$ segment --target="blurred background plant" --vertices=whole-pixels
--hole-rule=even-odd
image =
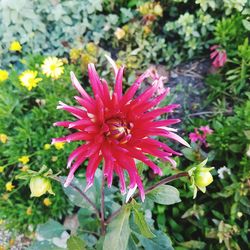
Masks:
[[[250,68],[250,47],[249,43],[250,25],[250,8],[248,0],[232,0],[206,1],[196,0],[154,1],[92,0],[56,1],[0,0],[0,6],[0,153],[0,221],[5,227],[23,231],[31,236],[39,223],[44,223],[50,219],[57,220],[38,227],[39,232],[45,235],[49,228],[58,226],[58,238],[67,228],[57,222],[63,223],[68,215],[79,220],[82,239],[89,249],[96,247],[98,237],[86,231],[97,232],[99,224],[92,217],[85,205],[70,202],[60,184],[52,182],[54,195],[47,193],[39,197],[31,197],[27,180],[15,177],[32,170],[38,172],[44,165],[60,175],[66,175],[66,156],[71,152],[73,145],[63,144],[51,145],[51,138],[60,136],[63,131],[52,126],[54,121],[68,119],[65,113],[56,111],[56,107],[61,95],[70,105],[72,96],[75,92],[70,84],[69,71],[74,71],[88,91],[88,84],[86,76],[86,65],[91,62],[97,64],[97,68],[102,68],[102,76],[111,80],[103,54],[110,54],[118,64],[126,65],[126,86],[130,84],[138,73],[152,64],[163,67],[171,83],[174,74],[172,70],[175,66],[188,60],[193,61],[205,58],[209,62],[210,47],[217,44],[227,57],[220,69],[210,66],[201,89],[197,89],[191,85],[191,91],[205,97],[200,99],[198,113],[190,113],[185,104],[180,112],[184,116],[181,132],[189,142],[188,134],[207,125],[214,131],[206,136],[206,143],[192,142],[192,149],[183,150],[184,157],[177,159],[179,170],[188,170],[208,157],[208,166],[216,169],[211,171],[214,181],[206,194],[198,194],[196,200],[191,199],[193,195],[188,182],[173,183],[179,189],[182,202],[167,206],[149,201],[144,203],[145,219],[167,243],[166,232],[170,237],[175,249],[227,249],[249,249],[249,244],[250,132],[250,90],[249,86]],[[186,88],[187,83],[177,79],[177,88],[172,88],[173,94],[165,102],[178,102]],[[120,204],[110,202],[119,198],[115,188],[110,191],[107,201],[111,210],[117,208]],[[53,71],[45,75],[44,67],[45,61],[48,69],[61,67],[57,79],[52,79]],[[177,170],[166,167],[166,163],[156,161],[164,170],[165,175],[175,174]],[[151,172],[146,172],[145,182],[151,183],[154,176]],[[134,240],[130,245],[131,249],[139,238],[138,231],[134,228]],[[151,241],[143,242],[144,249],[155,244]],[[91,197],[98,200],[98,193],[94,193]],[[84,182],[84,174],[80,172],[79,177]],[[192,105],[196,105],[194,100],[189,100]],[[58,59],[44,61],[50,57]],[[89,220],[83,220],[88,216]]]

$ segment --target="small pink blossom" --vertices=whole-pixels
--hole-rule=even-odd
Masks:
[[[195,127],[194,132],[193,132],[189,134],[189,139],[190,137],[191,142],[195,142],[198,141],[202,144],[203,144],[207,147],[208,145],[206,141],[207,134],[208,135],[213,133],[213,130],[207,125],[205,126],[201,126],[200,128],[196,128]]]
[[[210,59],[213,59],[212,65],[216,68],[219,68],[224,66],[227,60],[227,55],[225,50],[220,48],[219,45],[215,45],[211,47],[210,48],[211,52],[212,51],[210,55]]]
[[[206,126],[202,126],[198,129],[201,131],[206,135],[208,134],[212,134],[213,132],[212,128],[211,130],[210,128],[207,124]]]

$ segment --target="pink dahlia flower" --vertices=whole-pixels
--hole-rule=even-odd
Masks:
[[[176,164],[171,155],[181,155],[165,144],[155,139],[154,136],[160,136],[177,141],[188,147],[188,143],[175,133],[176,129],[170,128],[169,125],[179,123],[180,119],[172,119],[156,120],[160,115],[171,112],[180,105],[174,104],[159,108],[155,108],[165,97],[169,92],[168,88],[160,96],[153,97],[158,88],[159,80],[155,80],[153,84],[143,93],[136,97],[134,97],[140,85],[144,79],[150,77],[150,71],[147,71],[138,78],[127,91],[123,95],[122,86],[124,67],[117,68],[113,60],[108,58],[114,69],[115,75],[115,83],[113,92],[110,93],[108,85],[104,79],[100,79],[93,64],[88,64],[88,74],[93,93],[91,97],[82,87],[76,78],[73,72],[71,72],[72,85],[76,88],[80,95],[74,97],[78,103],[77,107],[67,105],[60,101],[58,108],[67,111],[73,115],[76,119],[75,121],[68,121],[56,122],[54,125],[76,130],[77,131],[64,137],[53,139],[52,143],[63,142],[81,141],[83,144],[73,151],[68,158],[68,167],[70,171],[64,186],[68,186],[74,177],[74,173],[85,160],[89,159],[86,171],[86,179],[87,183],[86,190],[93,185],[95,171],[99,165],[103,162],[103,173],[107,180],[108,187],[111,186],[114,172],[119,176],[121,193],[126,194],[126,187],[124,171],[127,171],[130,180],[129,189],[139,188],[142,201],[145,197],[143,185],[136,166],[135,160],[141,161],[150,167],[155,174],[162,175],[162,170],[152,161],[146,156],[150,154],[163,160],[168,161],[175,166]]]
[[[210,48],[211,52],[212,51],[210,55],[210,59],[213,59],[212,65],[216,68],[218,68],[223,67],[227,60],[227,55],[225,50],[221,49],[220,49],[218,45],[215,45]]]

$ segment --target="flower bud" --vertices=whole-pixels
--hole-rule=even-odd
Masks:
[[[30,186],[31,196],[32,197],[39,197],[46,193],[47,192],[54,195],[54,191],[53,193],[51,183],[49,179],[41,176],[36,176],[31,178],[29,186]]]
[[[188,171],[190,177],[191,183],[191,187],[193,188],[194,192],[193,198],[195,198],[197,194],[198,189],[204,193],[206,192],[206,187],[212,183],[213,181],[213,177],[211,173],[209,172],[214,168],[205,168],[204,166],[206,165],[207,161],[207,159],[206,159],[197,166],[192,168]]]
[[[200,188],[203,188],[209,185],[213,182],[213,177],[209,171],[212,169],[210,168],[200,168],[202,169],[197,169],[194,174],[194,177],[195,185]]]

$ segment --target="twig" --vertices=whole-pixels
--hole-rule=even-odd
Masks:
[[[220,114],[225,114],[223,113],[227,114],[228,112],[228,114],[232,113],[232,110],[228,110],[226,111],[216,111],[218,112],[214,111],[206,111],[200,112],[189,114],[188,115],[189,117],[196,116],[206,115],[213,114],[211,115],[215,114],[213,115]]]
[[[156,188],[160,186],[175,180],[180,178],[183,177],[187,177],[190,175],[186,172],[181,172],[183,173],[179,173],[172,176],[167,177],[158,182],[145,190],[145,194],[147,194]],[[117,210],[107,218],[106,223],[107,224],[109,224],[120,212],[122,208],[121,206],[118,210]],[[133,200],[131,199],[133,198],[137,198],[139,196],[139,192],[138,192],[133,196],[131,197],[129,201]]]
[[[101,235],[103,235],[104,236],[106,231],[105,218],[105,206],[104,197],[105,199],[104,194],[104,190],[105,178],[103,173],[102,176],[101,191],[101,209],[100,213],[101,219],[100,217],[101,221]]]
[[[93,208],[96,214],[99,219],[101,218],[100,214],[95,204],[89,199],[85,193],[76,186],[74,184],[70,183],[69,186],[75,190],[90,204]],[[51,178],[61,183],[62,185],[64,181],[59,177],[55,176],[51,176]]]

